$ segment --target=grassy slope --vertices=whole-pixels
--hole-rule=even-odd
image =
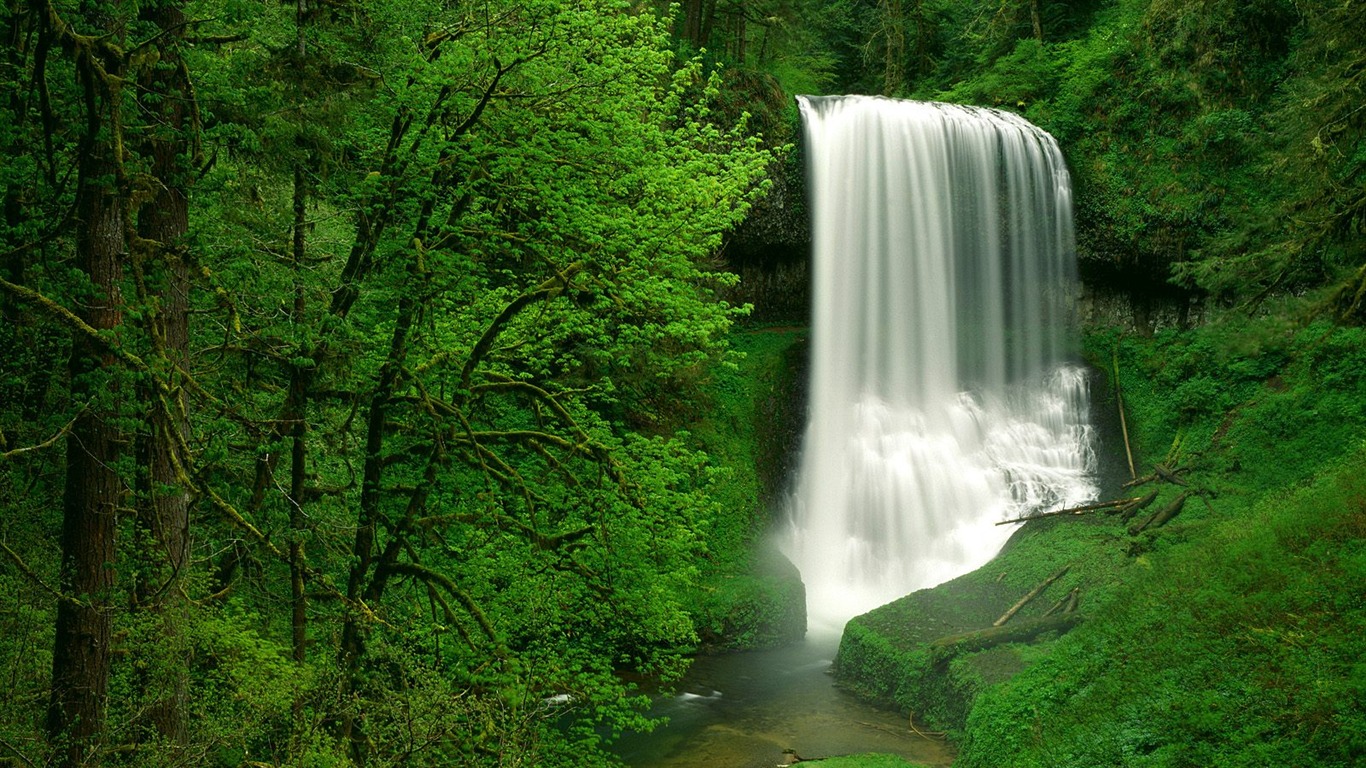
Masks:
[[[1121,522],[1105,515],[1033,522],[1022,529],[998,558],[980,571],[872,612],[852,623],[840,653],[839,673],[850,686],[951,731],[962,741],[962,766],[1253,765],[1353,765],[1366,751],[1366,591],[1366,330],[1289,323],[1284,312],[1253,320],[1237,316],[1195,331],[1139,339],[1092,335],[1089,356],[1108,367],[1117,358],[1140,466],[1166,460],[1187,469],[1185,478],[1206,495],[1191,498],[1178,518],[1160,530],[1130,536]],[[1012,621],[1043,611],[1073,587],[1081,588],[1083,623],[1063,637],[969,653],[935,664],[925,644],[939,637],[983,626],[1062,564],[1072,569]],[[1163,485],[1163,500],[1180,489]]]

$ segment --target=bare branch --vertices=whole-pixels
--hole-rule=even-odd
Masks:
[[[41,588],[61,601],[82,608],[89,608],[88,604],[72,596],[66,595],[50,586],[15,552],[6,543],[0,542],[0,546],[22,573]]]
[[[0,454],[0,458],[11,459],[28,452],[46,449],[54,444],[64,436],[70,432],[76,422],[86,411],[86,407],[82,407],[72,419],[55,434],[46,440],[35,445],[13,449]]]

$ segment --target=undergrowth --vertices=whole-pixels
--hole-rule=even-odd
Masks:
[[[1161,490],[1155,508],[1187,491],[1183,512],[1163,527],[1131,535],[1127,524],[1104,514],[1041,520],[1024,525],[996,559],[978,571],[852,621],[841,650],[840,673],[851,688],[909,711],[959,740],[963,768],[1150,766],[1350,766],[1366,758],[1366,476],[1366,330],[1297,318],[1292,305],[1252,318],[1231,313],[1199,328],[1141,337],[1106,331],[1087,338],[1086,355],[1113,380],[1093,393],[1099,408],[1116,408],[1114,376],[1123,399],[1138,475],[1161,467],[1185,486],[1166,482],[1103,491],[1105,499]],[[1082,621],[1068,632],[935,662],[927,644],[942,636],[984,626],[1028,589],[1065,564],[1072,568],[1012,621],[1030,618],[1073,588],[1080,588]]]
[[[1051,653],[1019,676],[982,694],[969,714],[960,766],[1086,766],[1359,766],[1366,749],[1366,595],[1366,449],[1327,470],[1310,486],[1267,495],[1245,513],[1209,523],[1191,540],[1142,557],[1121,573],[1116,599],[1054,645]]]
[[[804,596],[796,569],[762,540],[774,501],[773,490],[781,479],[773,457],[785,439],[785,424],[794,416],[784,409],[799,408],[791,396],[795,373],[792,357],[805,332],[798,329],[758,327],[732,333],[732,348],[738,353],[732,365],[717,367],[707,388],[711,408],[691,426],[692,437],[720,469],[712,488],[721,510],[706,533],[708,552],[699,594],[692,602],[701,643],[709,650],[761,648],[800,638],[805,628]]]

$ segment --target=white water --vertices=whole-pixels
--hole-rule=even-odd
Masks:
[[[1054,139],[1022,118],[995,110],[867,97],[802,97],[812,208],[814,263],[813,345],[810,414],[790,516],[792,525],[785,549],[804,575],[812,631],[838,631],[847,618],[979,567],[993,556],[1016,526],[994,524],[1036,510],[1080,503],[1094,497],[1085,373],[1069,363],[1070,313],[1075,282],[1070,180]]]

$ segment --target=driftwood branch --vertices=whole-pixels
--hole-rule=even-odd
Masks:
[[[1075,612],[1079,604],[1079,598],[1080,588],[1074,588],[1069,594],[1060,600],[1045,613],[1044,617],[1052,616],[1060,611],[1064,613],[1071,613]]]
[[[1040,594],[1050,585],[1065,574],[1071,566],[1064,566],[1033,589],[1012,606],[999,618],[993,623],[993,627],[1000,627],[1010,620],[1018,611]]]
[[[1127,522],[1139,512],[1149,506],[1152,502],[1156,500],[1158,493],[1157,491],[1152,491],[1147,494],[1113,511],[1120,515],[1122,521]]]

